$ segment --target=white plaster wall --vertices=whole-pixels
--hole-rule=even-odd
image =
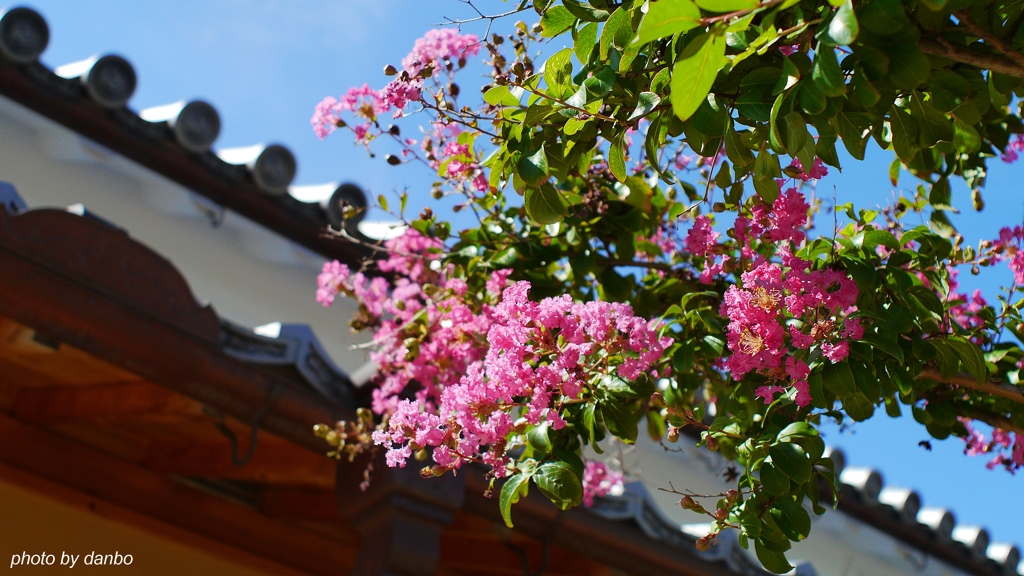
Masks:
[[[365,353],[349,347],[370,338],[367,334],[352,335],[347,324],[355,306],[349,301],[337,301],[332,308],[326,310],[314,301],[316,280],[323,258],[230,211],[219,226],[213,226],[207,214],[212,204],[170,180],[100,146],[74,132],[11,101],[0,96],[0,180],[12,183],[30,207],[64,207],[81,202],[92,213],[128,231],[131,235],[174,263],[186,278],[199,302],[212,303],[218,315],[249,328],[273,322],[309,324],[340,368],[352,372],[365,363]]]

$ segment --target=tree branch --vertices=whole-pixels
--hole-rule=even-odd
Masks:
[[[977,50],[970,47],[952,43],[942,37],[932,38],[921,37],[918,46],[924,53],[949,59],[961,63],[975,66],[1015,77],[1024,79],[1024,65],[1019,64],[1008,57],[1000,54],[993,54]]]
[[[1024,55],[1015,49],[1007,42],[992,32],[983,28],[972,20],[967,12],[962,10],[954,12],[960,24],[972,34],[985,41],[1013,61],[1019,66],[1024,67]]]
[[[964,416],[983,422],[993,427],[1006,431],[1011,431],[1024,437],[1024,427],[1018,426],[1014,424],[1008,419],[1002,416],[980,411],[971,411],[964,414]]]
[[[989,380],[979,384],[976,378],[966,374],[959,374],[949,379],[943,377],[937,370],[927,368],[920,373],[919,377],[927,378],[941,383],[952,384],[964,388],[982,392],[1013,401],[1024,405],[1024,388],[1011,385],[1006,383]]]

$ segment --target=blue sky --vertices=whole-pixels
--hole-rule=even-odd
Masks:
[[[40,11],[49,22],[52,40],[42,59],[52,67],[103,53],[119,53],[134,64],[140,81],[130,106],[137,110],[182,99],[201,98],[213,104],[221,114],[223,129],[215,149],[275,141],[291,148],[299,160],[297,185],[352,180],[374,195],[408,188],[412,205],[428,205],[430,174],[417,166],[391,167],[354,146],[350,134],[340,133],[321,143],[308,126],[313,106],[326,95],[336,95],[353,85],[384,86],[383,66],[391,62],[397,65],[419,35],[445,17],[468,17],[473,13],[458,0],[177,0],[173,2],[145,2],[122,0],[35,0],[28,4]],[[995,540],[1024,542],[1024,498],[1020,498],[1022,478],[984,468],[984,459],[964,457],[960,440],[934,441],[932,453],[917,445],[928,433],[908,416],[894,420],[881,415],[844,433],[828,427],[826,441],[845,449],[850,465],[878,467],[888,483],[918,488],[926,504],[952,508],[960,522],[988,526]],[[969,191],[960,183],[955,188],[953,203],[965,209],[955,222],[970,243],[995,236],[999,227],[1024,221],[1024,196],[1019,193],[1024,164],[1009,166],[995,160],[984,195],[988,207],[979,215],[970,210]],[[831,196],[834,185],[839,201],[869,207],[884,203],[894,190],[886,174],[891,155],[870,144],[867,163],[845,159],[843,175],[832,174],[818,186],[823,196]],[[981,288],[990,297],[1011,278],[1005,268],[974,278],[964,271],[961,278],[966,289]],[[509,9],[510,3],[481,0],[480,6],[494,13]],[[906,173],[901,184],[910,187],[913,181]],[[479,33],[484,29],[479,25],[467,29]]]

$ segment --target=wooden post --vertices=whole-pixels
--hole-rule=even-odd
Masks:
[[[412,459],[405,468],[387,468],[382,453],[373,459],[373,468],[369,484],[365,491],[360,488],[369,458],[362,458],[353,463],[341,461],[337,475],[337,498],[340,513],[350,521],[351,525],[362,537],[352,576],[426,576],[434,574],[440,555],[441,533],[452,520],[454,512],[462,507],[465,495],[465,484],[463,475],[424,479],[420,475],[421,464]]]

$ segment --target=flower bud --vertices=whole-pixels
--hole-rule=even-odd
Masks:
[[[703,552],[708,550],[711,544],[712,536],[709,534],[697,540],[696,545],[697,550]]]
[[[401,164],[401,160],[397,155],[388,154],[385,158],[387,163],[393,166]]]
[[[693,499],[690,495],[686,495],[678,502],[684,510],[690,510],[699,512],[703,512],[704,510],[701,504]]]
[[[976,275],[980,274],[980,270],[978,266],[977,265],[973,265],[971,269],[971,273],[972,275]]]
[[[979,189],[973,189],[971,196],[974,209],[979,212],[983,210],[985,206],[985,204]]]
[[[730,489],[726,494],[726,498],[727,502],[731,504],[736,502],[740,498],[740,493],[734,489]]]
[[[667,436],[668,442],[674,443],[678,441],[680,436],[680,428],[674,426],[670,426],[668,430]]]
[[[428,453],[426,449],[422,449],[415,452],[414,456],[417,461],[424,461],[428,458]]]
[[[419,475],[420,473],[421,478],[430,478],[434,477],[432,468],[423,467],[419,471]]]
[[[389,76],[394,76],[398,74],[398,71],[393,65],[389,64],[385,66],[383,71],[384,75]]]
[[[656,408],[664,408],[666,404],[662,392],[654,392],[650,399],[650,403],[651,407]]]
[[[721,522],[724,521],[728,518],[728,510],[725,508],[718,508],[715,513],[715,519]]]
[[[724,212],[726,208],[724,203],[722,202],[715,202],[712,207],[712,210],[716,213],[720,213]]]
[[[706,439],[705,444],[709,451],[716,452],[719,448],[719,444],[717,440],[713,437],[709,435]]]

